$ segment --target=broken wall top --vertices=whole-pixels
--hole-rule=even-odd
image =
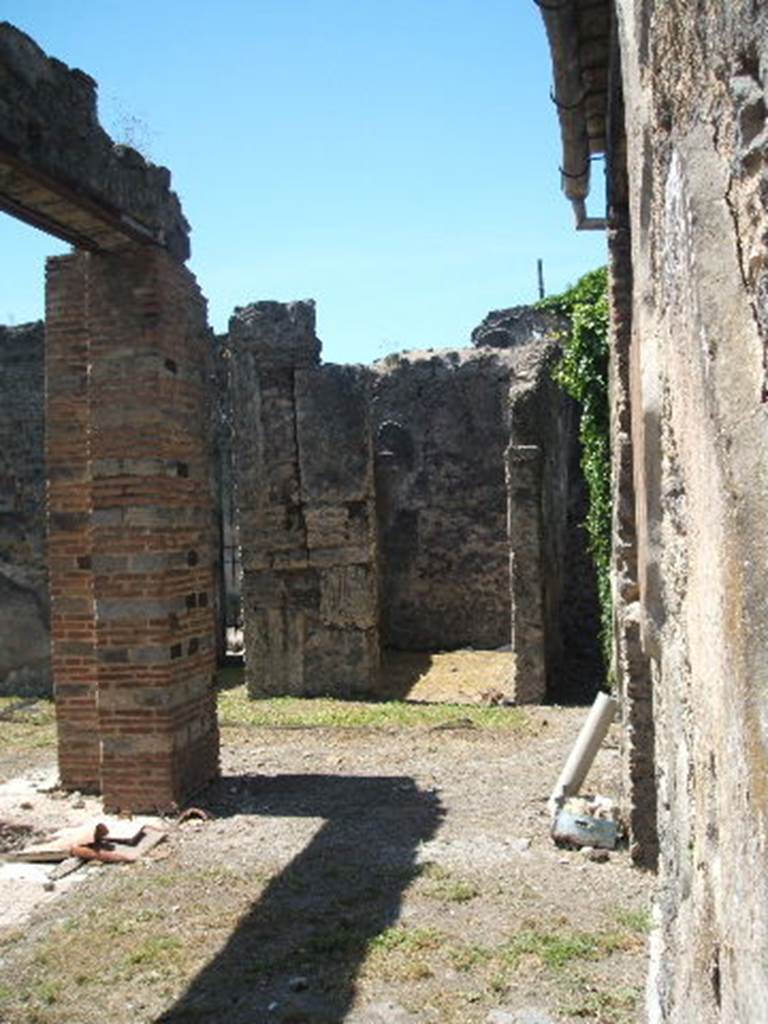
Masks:
[[[300,368],[320,365],[321,342],[315,335],[315,305],[313,300],[304,300],[285,303],[265,299],[236,309],[229,323],[229,334],[232,344],[243,350],[251,351],[260,368]]]
[[[568,321],[566,317],[553,311],[523,305],[491,311],[471,333],[472,345],[478,348],[512,348],[562,337],[568,331]]]
[[[84,249],[118,249],[129,239],[158,244],[181,262],[189,257],[189,227],[176,194],[170,189],[171,175],[167,169],[150,163],[132,147],[114,144],[97,120],[97,85],[90,76],[46,55],[31,38],[7,22],[0,22],[0,207],[12,215]]]

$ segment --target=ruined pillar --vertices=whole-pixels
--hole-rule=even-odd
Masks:
[[[358,367],[319,366],[320,344],[314,333],[314,305],[308,301],[288,304],[261,302],[236,311],[230,323],[233,364],[235,449],[239,535],[242,552],[246,674],[250,694],[324,694],[345,695],[372,689],[378,664],[377,597],[373,468],[367,377]]]
[[[83,279],[85,300],[80,337],[71,341],[88,365],[87,379],[77,378],[83,410],[78,452],[58,457],[78,459],[83,480],[77,521],[61,520],[63,496],[51,479],[49,517],[51,542],[55,545],[67,525],[82,532],[71,552],[84,575],[80,587],[88,592],[77,607],[90,646],[82,669],[90,668],[89,687],[81,689],[78,723],[89,713],[91,766],[98,764],[98,787],[108,807],[135,810],[170,809],[218,772],[214,679],[214,565],[205,308],[192,275],[159,249],[135,246],[119,254],[80,254],[61,264]],[[58,612],[67,609],[71,584],[59,575],[53,579],[55,688],[61,733],[62,778],[70,786],[78,780],[65,771],[73,726],[68,676],[58,655],[69,640],[70,619]],[[49,337],[54,339],[69,298],[55,260],[49,264]],[[62,425],[49,427],[49,452],[58,452]],[[55,407],[59,376],[49,376],[49,418]]]
[[[515,654],[515,671],[512,695],[515,703],[542,703],[546,694],[545,627],[541,525],[542,451],[537,445],[511,445],[506,453],[507,506],[510,565],[512,648]]]

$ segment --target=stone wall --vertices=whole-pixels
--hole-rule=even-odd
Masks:
[[[230,323],[236,495],[243,569],[242,590],[248,684],[252,694],[317,693],[345,694],[376,690],[379,644],[406,650],[514,647],[521,669],[509,682],[507,696],[523,702],[572,691],[593,693],[601,679],[594,572],[585,554],[582,523],[584,486],[578,466],[576,409],[551,380],[551,365],[559,351],[555,318],[519,308],[492,314],[494,339],[508,342],[495,349],[481,331],[474,349],[402,353],[382,359],[371,368],[320,366],[312,303],[261,302],[236,311]],[[561,638],[564,632],[574,641],[568,658]]]
[[[87,74],[46,55],[34,40],[7,22],[0,22],[0,78],[3,87],[0,99],[0,209],[86,249],[119,250],[129,239],[157,244],[182,261],[189,255],[189,228],[175,193],[170,190],[170,171],[147,162],[141,154],[127,146],[115,145],[97,121],[97,83]]]
[[[376,437],[376,479],[381,555],[381,642],[395,648],[426,651],[467,647],[494,648],[511,644],[511,609],[504,453],[509,443],[509,391],[516,359],[509,352],[467,350],[405,353],[374,363],[373,420]]]
[[[45,488],[43,392],[44,376],[44,330],[42,322],[12,327],[0,327],[0,638],[0,694],[47,694],[51,692],[48,588],[45,543]]]
[[[380,542],[382,643],[397,648],[415,650],[512,647],[517,657],[517,672],[507,695],[521,702],[540,701],[547,696],[594,692],[603,675],[597,643],[597,609],[594,570],[586,554],[583,528],[584,485],[578,465],[577,410],[551,380],[551,367],[560,350],[556,335],[566,326],[556,317],[523,307],[492,313],[473,334],[477,349],[413,352],[390,356],[374,365],[373,418],[376,434],[376,483]]]
[[[373,689],[378,667],[378,619],[375,518],[368,373],[359,367],[319,366],[320,343],[314,333],[314,306],[310,301],[287,304],[260,302],[236,311],[230,323],[234,407],[236,487],[243,574],[242,592],[246,655],[246,677],[250,694],[349,694]]]
[[[768,641],[768,580],[764,562],[768,543],[768,444],[767,397],[768,306],[766,89],[768,85],[768,12],[764,5],[716,0],[695,10],[681,1],[619,0],[620,30],[627,131],[633,291],[629,384],[634,448],[640,627],[653,678],[658,797],[660,930],[652,945],[649,1019],[676,1024],[768,1020],[768,884],[764,867],[768,853]]]
[[[567,694],[576,680],[571,678],[578,662],[577,650],[568,651],[564,644],[564,623],[574,621],[574,609],[565,602],[581,587],[576,607],[583,633],[587,631],[595,600],[594,571],[579,562],[572,534],[581,528],[570,516],[574,499],[584,487],[578,467],[577,409],[554,382],[550,371],[560,352],[559,344],[551,341],[547,345],[523,348],[515,368],[515,378],[510,393],[510,440],[506,455],[512,599],[512,632],[516,663],[515,699],[519,702],[542,702],[546,697]],[[590,689],[598,688],[599,674],[592,682]],[[593,629],[590,639],[594,645],[597,637]]]

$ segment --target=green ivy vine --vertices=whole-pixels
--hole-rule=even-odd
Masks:
[[[582,448],[582,467],[589,491],[589,509],[585,523],[589,539],[589,548],[595,563],[601,612],[601,642],[606,665],[610,665],[612,637],[611,562],[612,515],[608,385],[608,340],[609,318],[607,269],[603,267],[586,274],[562,294],[544,299],[538,306],[566,315],[570,325],[562,357],[553,369],[554,380],[581,405],[580,436]]]

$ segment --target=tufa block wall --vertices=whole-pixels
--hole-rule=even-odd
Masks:
[[[507,352],[467,350],[408,353],[389,356],[374,364],[372,413],[376,439],[376,484],[380,542],[382,643],[395,649],[428,651],[466,647],[495,648],[511,643],[509,556],[504,454],[509,441],[508,396],[516,359]]]
[[[260,302],[236,311],[230,323],[234,409],[234,442],[239,533],[243,564],[242,598],[245,627],[246,677],[250,694],[349,694],[371,690],[378,670],[378,619],[374,493],[367,373],[357,367],[319,366],[320,343],[314,334],[314,305],[310,302],[290,303]]]

